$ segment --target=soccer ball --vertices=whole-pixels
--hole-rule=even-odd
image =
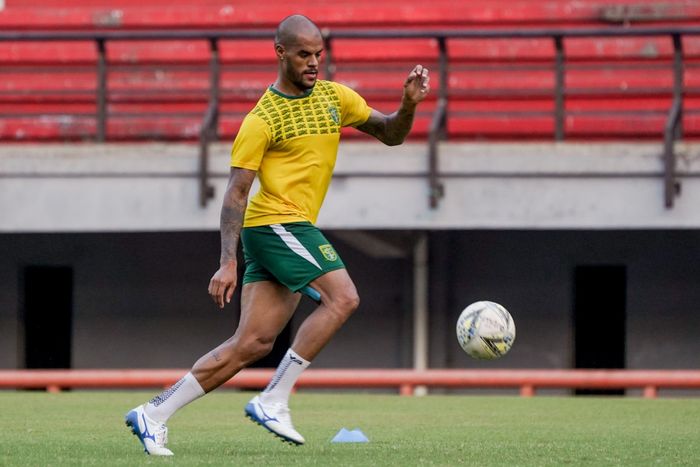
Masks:
[[[460,315],[456,327],[457,337],[460,345],[465,352],[473,358],[489,360],[500,358],[509,351],[515,339],[516,333],[514,322],[508,311],[502,305],[489,301],[479,301],[467,306]]]

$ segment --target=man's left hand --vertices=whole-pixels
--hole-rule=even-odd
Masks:
[[[424,100],[430,90],[429,81],[429,73],[428,69],[419,64],[410,72],[404,84],[404,101],[410,103],[417,104]]]

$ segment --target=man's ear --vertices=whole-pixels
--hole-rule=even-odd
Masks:
[[[275,44],[275,52],[278,58],[278,60],[283,60],[284,58],[285,51],[284,46],[278,43],[279,44]]]

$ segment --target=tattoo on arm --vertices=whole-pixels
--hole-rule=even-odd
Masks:
[[[380,115],[376,115],[379,113],[373,111],[367,121],[361,125],[357,126],[357,129],[378,139],[381,141],[383,139],[383,135],[386,131],[385,124],[385,120],[386,116]]]
[[[237,248],[245,212],[247,205],[248,193],[256,172],[234,169],[234,172],[229,183],[222,208],[220,222],[221,244],[221,257],[220,261],[222,265],[228,262],[236,260]]]
[[[236,258],[237,247],[241,229],[246,205],[245,200],[229,200],[231,204],[225,203],[222,208],[220,221],[221,243],[221,264],[237,259]]]
[[[368,120],[363,124],[357,127],[357,129],[375,137],[387,145],[397,145],[402,143],[410,131],[414,119],[416,106],[402,103],[399,110],[389,115],[385,115],[377,111],[373,110]]]
[[[221,357],[219,352],[215,350],[211,354],[215,361],[219,362],[221,361]]]

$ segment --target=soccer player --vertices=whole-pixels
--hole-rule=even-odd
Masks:
[[[292,424],[288,406],[289,395],[299,376],[360,304],[358,293],[341,259],[314,223],[329,185],[337,154],[341,127],[352,126],[388,145],[401,145],[411,128],[416,107],[429,93],[429,76],[426,67],[418,65],[406,77],[400,108],[388,116],[369,107],[361,96],[346,86],[318,79],[319,63],[323,50],[323,39],[318,27],[305,16],[294,15],[282,20],[276,32],[274,48],[279,64],[278,76],[244,120],[233,145],[230,176],[221,211],[221,250],[220,267],[210,280],[208,293],[221,309],[230,301],[237,283],[237,250],[239,238],[242,242],[246,268],[242,282],[241,314],[238,327],[233,336],[199,359],[183,378],[161,394],[126,414],[126,423],[140,440],[148,454],[168,456],[166,422],[176,410],[220,386],[244,368],[269,353],[276,338],[291,318],[303,293],[320,304],[303,322],[268,386],[245,406],[245,415],[285,441],[299,445],[305,441]],[[261,189],[248,201],[249,192],[256,175]]]

